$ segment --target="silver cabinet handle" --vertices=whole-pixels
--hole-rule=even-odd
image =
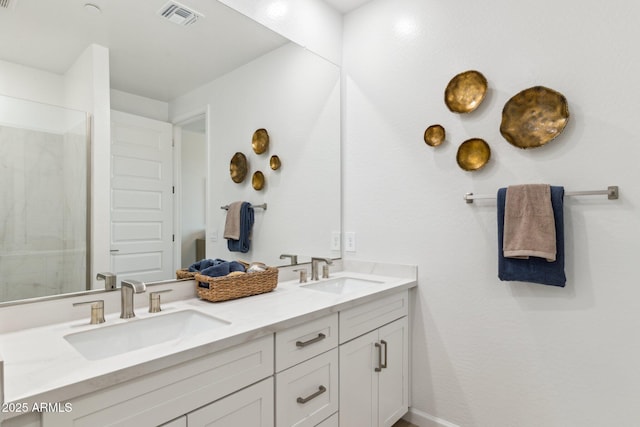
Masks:
[[[322,333],[319,333],[317,337],[304,342],[300,341],[296,341],[296,347],[300,347],[301,348],[320,341],[326,338],[326,335]]]
[[[375,372],[380,372],[382,369],[383,368],[382,363],[382,345],[376,342],[374,345],[377,348],[378,352],[378,365],[375,369],[374,368]]]
[[[381,340],[381,344],[384,345],[384,364],[381,364],[381,368],[387,368],[388,355],[387,354],[387,343],[385,340]]]
[[[299,397],[296,399],[297,403],[304,404],[324,393],[328,389],[322,385],[320,385],[317,391],[314,393],[305,398]]]

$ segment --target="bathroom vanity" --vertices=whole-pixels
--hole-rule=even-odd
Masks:
[[[206,302],[192,297],[163,301],[161,313],[147,313],[144,293],[136,296],[136,319],[120,319],[117,313],[107,314],[105,324],[89,325],[87,319],[37,326],[0,335],[0,352],[3,362],[3,394],[2,427],[23,426],[214,426],[390,426],[408,410],[408,317],[410,289],[416,286],[416,268],[344,261],[343,271],[331,273],[331,278],[306,283],[290,280],[292,273],[281,270],[279,286],[273,292],[221,303]],[[170,283],[176,294],[194,289],[195,281]],[[105,301],[107,313],[116,305]]]

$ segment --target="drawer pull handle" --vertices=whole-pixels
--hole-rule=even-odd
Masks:
[[[381,372],[382,368],[383,368],[382,361],[382,345],[376,342],[374,345],[377,349],[378,355],[378,366],[373,370],[376,372]]]
[[[296,399],[297,403],[304,404],[313,399],[324,393],[327,390],[325,386],[320,385],[317,391],[314,393],[305,398],[299,397]]]
[[[304,347],[322,340],[326,338],[326,335],[322,333],[319,333],[317,337],[304,342],[300,341],[297,341],[296,344],[297,347]]]

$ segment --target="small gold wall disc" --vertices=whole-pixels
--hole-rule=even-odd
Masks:
[[[463,142],[458,149],[456,157],[456,161],[461,168],[466,171],[474,171],[479,169],[486,165],[490,158],[491,153],[489,145],[482,139],[477,138],[473,138]]]
[[[230,162],[230,175],[233,182],[237,183],[241,183],[245,179],[247,172],[247,160],[245,155],[240,152],[236,152],[232,158]]]
[[[434,147],[439,146],[444,141],[446,134],[444,127],[438,124],[432,125],[427,128],[424,133],[424,140],[427,145]]]
[[[253,151],[257,154],[261,154],[265,152],[268,148],[269,144],[269,136],[266,129],[257,129],[254,133],[252,139],[252,145]]]
[[[255,190],[259,191],[264,187],[265,179],[264,175],[261,171],[257,171],[253,174],[252,179],[252,186]]]
[[[476,109],[482,103],[487,91],[487,80],[480,72],[473,70],[469,70],[454,76],[447,85],[444,97],[445,103],[451,112],[458,113],[468,113]]]
[[[276,170],[280,168],[281,164],[281,162],[278,156],[277,155],[273,155],[270,159],[270,167],[272,170]]]

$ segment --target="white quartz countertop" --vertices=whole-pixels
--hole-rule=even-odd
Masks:
[[[45,402],[60,402],[203,356],[210,353],[297,325],[416,285],[415,271],[403,277],[349,271],[333,274],[329,280],[344,276],[371,280],[379,282],[345,294],[335,294],[302,288],[297,280],[280,282],[275,290],[268,293],[225,302],[214,303],[193,298],[163,303],[162,312],[151,314],[140,308],[136,309],[136,319],[120,319],[118,313],[105,315],[106,322],[100,325],[88,325],[88,316],[84,319],[21,330],[0,335],[0,355],[3,362],[4,402],[34,403]],[[98,360],[88,360],[64,339],[65,335],[126,322],[135,322],[151,316],[157,316],[186,309],[193,310],[230,322],[224,326],[202,332],[185,339],[181,338]],[[195,281],[180,282],[181,286],[195,286]]]

